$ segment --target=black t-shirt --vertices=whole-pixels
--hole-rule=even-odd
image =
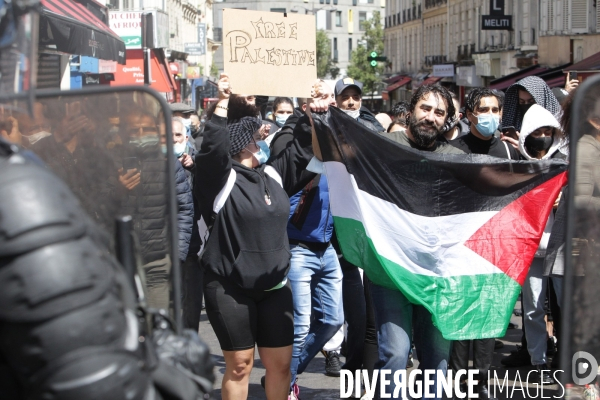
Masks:
[[[510,159],[514,160],[518,160],[521,158],[519,152],[511,145],[506,142],[506,146],[501,140],[494,136],[489,140],[483,140],[477,137],[470,132],[468,134],[457,138],[448,143],[453,146],[462,150],[467,153],[482,154],[488,155],[500,158],[509,158],[507,154],[507,147],[510,154]]]

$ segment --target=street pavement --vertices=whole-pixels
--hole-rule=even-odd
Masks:
[[[528,385],[525,381],[530,368],[526,367],[506,369],[500,363],[500,359],[510,354],[511,350],[516,350],[516,344],[520,343],[521,333],[521,318],[513,315],[510,321],[518,325],[519,329],[509,329],[506,334],[501,340],[505,346],[495,352],[492,367],[492,375],[495,370],[501,385],[505,376],[508,377],[508,386],[501,391],[496,386],[496,396],[499,400],[506,399],[513,399],[518,400],[536,398],[542,398],[539,388],[534,384]],[[325,368],[325,359],[320,352],[309,365],[306,371],[299,376],[300,400],[321,400],[340,399],[340,378],[329,377],[324,374]],[[199,333],[201,338],[208,344],[215,359],[215,374],[216,378],[213,395],[215,400],[222,398],[220,389],[222,377],[225,370],[225,363],[218,342],[204,311],[202,311]],[[256,351],[254,368],[251,375],[248,400],[266,399],[265,393],[260,384],[260,379],[266,373]],[[559,385],[544,386],[543,397],[547,398],[560,397],[564,392]],[[515,384],[515,378],[517,378],[517,372],[524,384]],[[514,308],[520,308],[519,303]],[[414,367],[418,366],[417,359]],[[492,385],[489,390],[494,390]]]

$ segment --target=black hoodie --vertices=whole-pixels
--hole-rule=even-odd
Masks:
[[[254,169],[248,168],[229,157],[230,141],[225,118],[214,115],[207,124],[201,149],[196,158],[196,179],[195,192],[200,204],[201,212],[205,221],[215,220],[201,260],[202,266],[219,275],[230,279],[242,288],[264,290],[272,288],[283,281],[289,269],[290,252],[286,230],[290,206],[288,197],[309,181],[303,182],[301,175],[313,155],[310,136],[297,138],[287,149],[269,162]],[[236,172],[235,185],[220,211],[214,216],[213,205],[218,194],[226,184],[232,169]],[[281,185],[264,171],[271,166],[281,177]]]

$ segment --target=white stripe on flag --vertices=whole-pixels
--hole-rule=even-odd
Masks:
[[[498,211],[477,212],[437,217],[425,217],[413,214],[401,209],[394,204],[371,195],[359,189],[355,180],[348,172],[343,164],[338,162],[326,162],[325,167],[329,185],[332,214],[336,217],[352,219],[362,223],[368,235],[374,244],[379,255],[399,265],[416,274],[444,277],[463,275],[473,275],[499,273],[504,273],[488,261],[463,245],[477,230],[495,215]]]

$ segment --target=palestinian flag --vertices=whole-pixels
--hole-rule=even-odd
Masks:
[[[554,202],[566,180],[567,163],[560,161],[513,161],[482,155],[455,155],[424,152],[400,145],[367,129],[333,107],[328,113],[313,116],[330,189],[330,198],[337,236],[345,258],[362,269],[375,284],[399,290],[413,303],[423,305],[431,312],[435,323],[446,339],[457,340],[499,337],[504,335],[517,297],[537,248]]]

